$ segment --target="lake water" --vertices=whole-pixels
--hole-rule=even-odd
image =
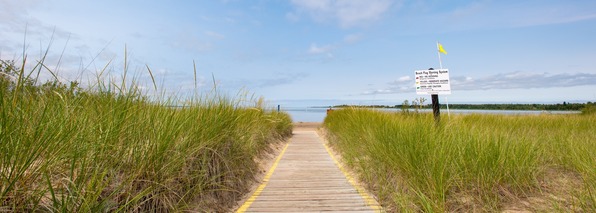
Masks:
[[[297,108],[281,109],[284,111],[288,112],[292,118],[294,122],[321,122],[325,119],[327,109],[325,108],[308,108],[304,107],[306,108]]]
[[[322,122],[326,115],[327,108],[298,107],[281,108],[281,110],[289,113],[292,118],[294,122]],[[520,115],[540,114],[544,113],[551,114],[571,114],[580,113],[577,111],[552,111],[530,110],[455,110],[451,109],[449,113],[456,114],[474,114],[472,113],[481,114],[522,114]],[[378,110],[390,112],[400,112],[402,109],[376,109]],[[441,109],[442,116],[447,116],[447,110]],[[432,112],[432,109],[425,109],[421,112]],[[411,112],[415,110],[410,109]]]

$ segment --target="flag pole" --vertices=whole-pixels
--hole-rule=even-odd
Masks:
[[[441,56],[440,45],[440,44],[437,40],[437,52],[439,60],[440,65],[440,69],[443,69]],[[448,118],[450,118],[450,114],[449,105],[447,97],[445,97],[447,110],[448,114]]]
[[[440,65],[440,69],[443,69],[442,65],[441,54],[438,40],[437,42],[437,52],[439,60]]]

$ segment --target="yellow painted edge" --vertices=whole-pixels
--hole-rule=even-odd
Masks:
[[[237,213],[244,213],[257,198],[259,196],[266,186],[272,175],[277,166],[278,166],[279,162],[284,154],[289,145],[289,142],[283,149],[263,179],[262,183],[257,187],[256,191],[252,194],[250,198],[246,200],[242,206],[235,212]]]
[[[324,142],[322,142],[327,152],[332,159],[340,170],[346,177],[347,178],[349,183],[356,189],[359,194],[364,200],[367,205],[368,206],[374,210],[381,212],[382,210],[380,206],[375,199],[370,196],[366,191],[365,189],[358,185],[354,179],[345,169],[334,156],[331,151],[331,150],[328,145]],[[316,134],[320,137],[321,137],[318,133]]]

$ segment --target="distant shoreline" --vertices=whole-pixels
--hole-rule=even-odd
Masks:
[[[591,102],[583,103],[570,103],[562,102],[564,103],[550,104],[449,104],[449,109],[474,110],[518,110],[541,111],[579,111],[588,105],[592,105],[596,104]],[[415,104],[403,104],[390,106],[388,105],[337,105],[331,108],[376,108],[399,109],[432,109],[431,105],[429,104],[418,105],[414,103]],[[439,105],[441,109],[447,109],[447,105],[443,103]],[[329,108],[327,107],[311,107],[314,108]]]

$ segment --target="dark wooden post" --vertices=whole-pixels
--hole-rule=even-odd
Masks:
[[[435,123],[438,125],[440,122],[440,114],[439,101],[438,94],[432,94],[431,96],[432,102],[433,116],[434,114]]]
[[[440,110],[438,94],[431,94],[432,105],[433,113],[436,125],[438,125],[440,122]],[[427,70],[434,70],[434,68],[430,68]]]
[[[280,112],[280,105],[277,105],[277,112]]]

